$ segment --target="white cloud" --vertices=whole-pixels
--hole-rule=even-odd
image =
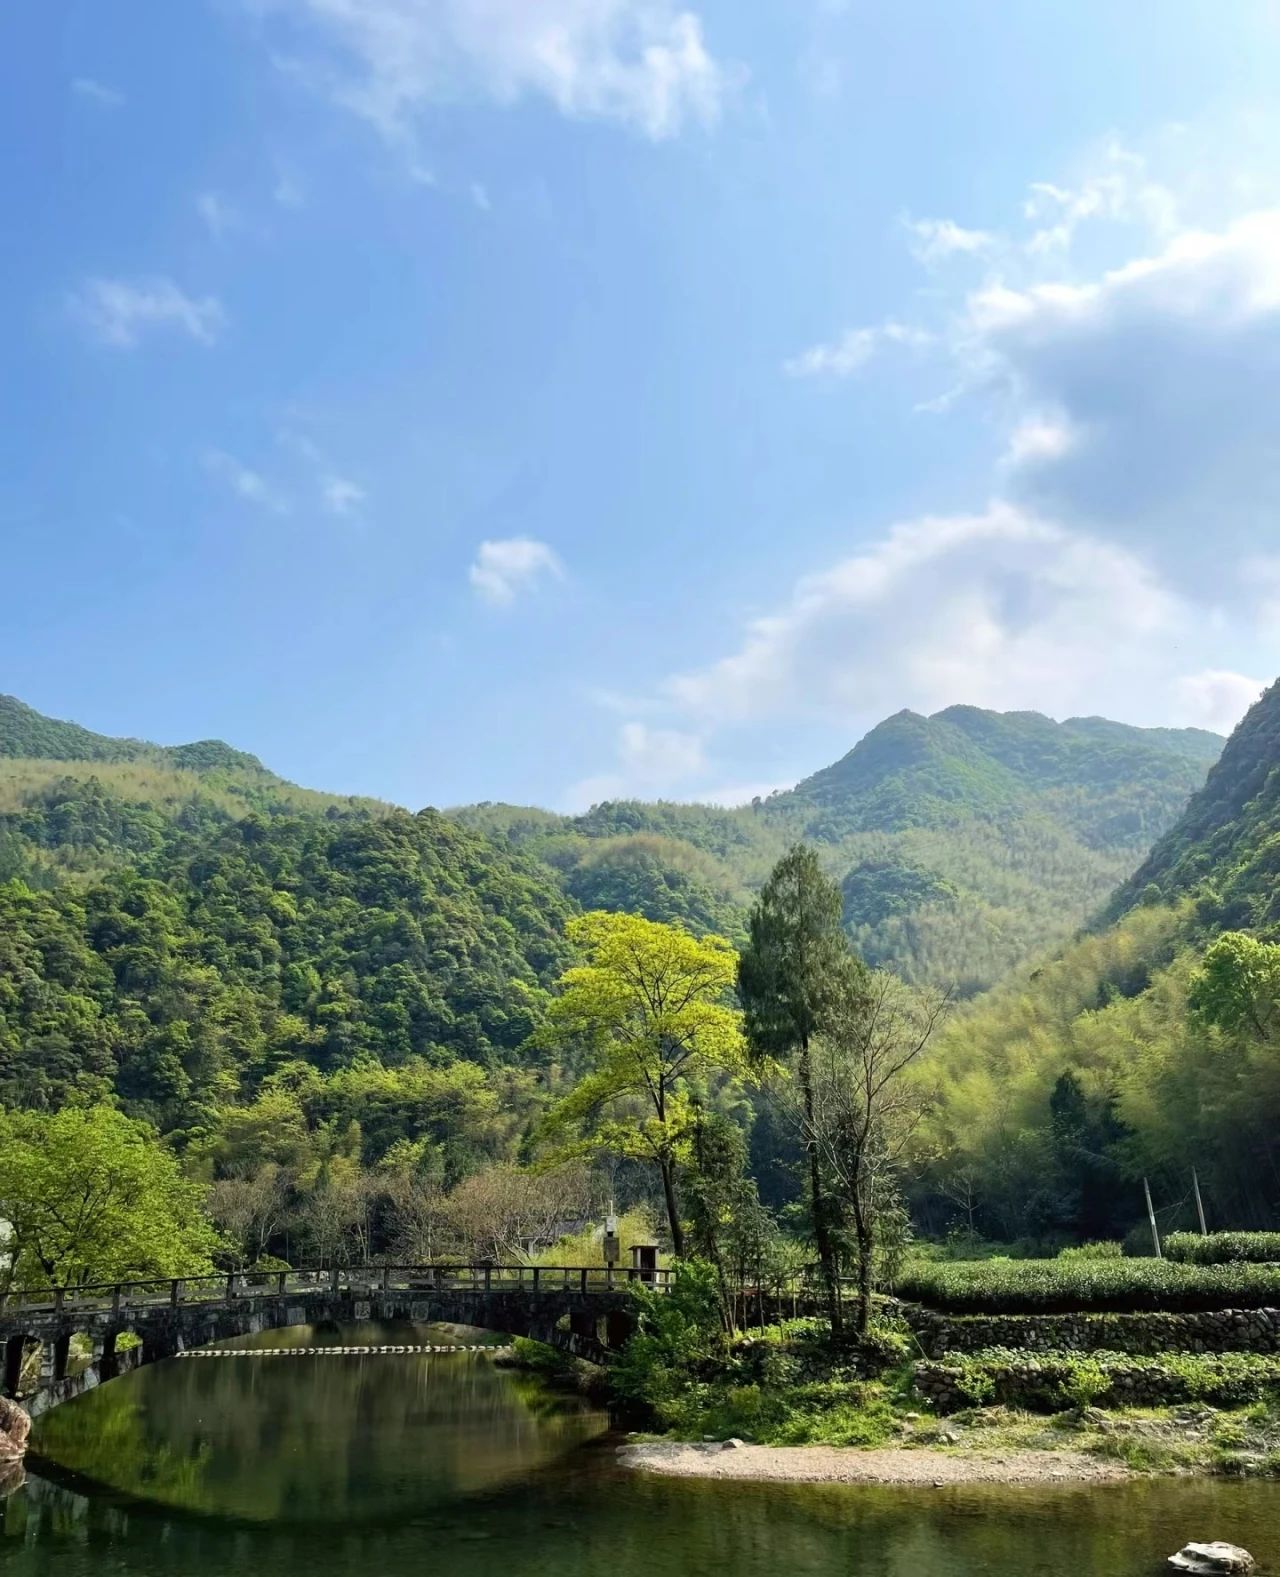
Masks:
[[[125,96],[117,90],[92,78],[82,76],[74,78],[71,84],[72,91],[79,97],[102,108],[113,109],[122,107],[126,102]]]
[[[236,209],[217,193],[212,191],[205,191],[198,195],[195,202],[197,213],[213,238],[220,242],[241,223],[240,216]]]
[[[910,247],[913,254],[920,261],[931,264],[956,255],[978,255],[988,251],[996,244],[996,238],[987,231],[963,228],[952,219],[939,219],[903,220],[904,225],[912,237]]]
[[[622,726],[619,736],[619,753],[622,764],[631,775],[650,778],[662,782],[678,781],[702,771],[706,764],[703,743],[697,735],[673,729],[654,728],[643,722],[631,721]]]
[[[290,508],[289,500],[258,472],[244,465],[229,453],[218,449],[211,449],[204,452],[203,461],[207,470],[223,482],[241,499],[269,513],[286,514]]]
[[[1134,554],[998,501],[978,514],[930,517],[900,524],[859,552],[805,577],[773,609],[749,622],[728,654],[699,669],[672,675],[657,688],[662,721],[620,729],[611,770],[576,784],[570,795],[575,806],[631,794],[731,803],[752,797],[718,771],[714,746],[718,736],[750,737],[757,728],[827,728],[847,741],[905,706],[928,714],[958,702],[1005,710],[1039,710],[1058,717],[1098,712],[1134,723],[1219,723],[1231,703],[1225,694],[1201,697],[1184,678],[1187,658],[1209,658],[1213,639],[1195,610]]]
[[[519,593],[529,590],[545,577],[558,578],[563,575],[563,566],[554,551],[545,543],[529,538],[517,538],[483,541],[469,570],[469,580],[474,590],[485,600],[500,607],[511,604]]]
[[[1272,674],[1280,626],[1280,206],[1219,217],[1231,170],[1217,167],[1215,220],[1194,225],[1183,216],[1190,203],[1151,177],[1142,159],[1114,146],[1098,167],[1067,186],[1040,182],[1028,200],[1026,231],[973,242],[991,271],[981,289],[950,295],[936,287],[920,299],[929,315],[908,339],[954,361],[951,392],[927,404],[941,414],[980,400],[997,431],[989,478],[994,500],[978,513],[940,513],[876,533],[855,525],[857,551],[798,581],[706,663],[653,684],[646,709],[629,712],[699,739],[709,764],[692,781],[728,780],[715,764],[722,744],[737,758],[766,724],[772,744],[828,731],[847,740],[904,705],[928,713],[958,702],[1062,716],[1094,712],[1137,724],[1186,724],[1228,732]],[[847,376],[864,369],[892,338],[893,320],[815,346],[786,364],[792,376]],[[917,241],[939,240],[935,262],[965,229],[940,222]]]
[[[1023,208],[1024,217],[1035,227],[1024,245],[1030,256],[1064,253],[1071,248],[1078,229],[1086,223],[1105,221],[1140,225],[1151,235],[1168,236],[1178,228],[1178,200],[1168,187],[1150,178],[1145,158],[1113,140],[1104,147],[1100,161],[1073,187],[1045,181],[1031,184]]]
[[[698,734],[671,728],[656,728],[639,721],[628,721],[619,728],[615,743],[616,764],[612,771],[582,780],[571,788],[568,795],[569,808],[582,811],[602,801],[627,797],[667,797],[681,785],[705,771],[707,763],[702,739]]]
[[[1166,645],[1191,623],[1184,607],[1139,560],[1120,549],[1051,524],[1006,504],[994,504],[980,515],[929,518],[901,525],[867,549],[801,580],[783,605],[750,623],[735,651],[707,667],[668,679],[663,694],[679,715],[717,727],[780,717],[865,725],[905,705],[930,712],[959,700],[999,708],[1035,708],[1063,715],[1107,698],[1112,712],[1137,713],[1153,682],[1168,683]]]
[[[860,370],[886,345],[900,345],[913,350],[922,349],[932,343],[933,336],[925,330],[891,320],[880,325],[850,330],[834,341],[815,345],[785,362],[784,371],[791,377],[802,378],[822,376],[845,378]]]
[[[193,298],[184,293],[170,278],[156,276],[132,280],[90,278],[70,299],[71,309],[103,343],[121,348],[133,348],[146,331],[175,331],[206,345],[214,343],[227,318],[220,302],[214,297]]]
[[[1101,531],[1148,551],[1184,584],[1235,596],[1239,556],[1274,538],[1280,495],[1280,409],[1274,397],[1280,382],[1280,209],[1247,214],[1220,232],[1184,231],[1150,255],[1135,258],[1082,283],[1058,280],[1017,289],[997,284],[974,294],[968,308],[969,353],[983,364],[986,380],[1014,402],[1019,424],[1010,450],[1008,480],[1015,493],[1053,517]],[[1056,413],[1048,426],[1036,412]]]
[[[366,489],[353,479],[342,474],[320,446],[308,434],[293,427],[282,427],[275,435],[277,444],[294,458],[294,469],[300,474],[294,479],[298,489],[318,496],[319,502],[326,512],[337,517],[350,517],[359,514],[367,500]]]
[[[715,122],[735,75],[711,57],[697,14],[660,0],[424,0],[246,0],[253,8],[284,19],[296,29],[288,63],[395,142],[412,146],[421,113],[433,103],[478,95],[509,104],[530,96],[546,99],[568,117],[620,121],[657,140],[677,134],[689,122]],[[313,53],[317,38],[326,50],[322,59]],[[297,48],[308,51],[300,69]]]
[[[1199,673],[1181,677],[1176,683],[1175,689],[1178,717],[1181,722],[1225,734],[1230,732],[1266,687],[1264,682],[1235,672],[1213,669],[1207,669]]]
[[[322,484],[322,495],[326,509],[332,514],[344,517],[356,512],[365,501],[366,494],[364,489],[349,479],[334,475],[324,477]]]
[[[1068,453],[1076,441],[1077,435],[1069,424],[1061,420],[1032,416],[1021,421],[1011,435],[1003,461],[1004,466],[1032,465],[1059,459]]]

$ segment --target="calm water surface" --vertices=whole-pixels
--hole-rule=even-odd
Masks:
[[[874,1577],[971,1577],[982,1572],[1041,1577],[1155,1577],[1166,1555],[1190,1538],[1224,1537],[1251,1548],[1268,1570],[1280,1573],[1280,1484],[1177,1481],[1098,1487],[897,1490],[848,1487],[738,1485],[649,1479],[617,1470],[606,1416],[476,1355],[180,1360],[148,1368],[54,1412],[37,1426],[32,1444],[55,1468],[29,1473],[26,1485],[0,1504],[0,1565],[7,1577],[220,1577],[239,1572],[286,1577],[607,1577]],[[272,1333],[247,1346],[431,1342],[439,1332],[370,1326],[357,1331]]]

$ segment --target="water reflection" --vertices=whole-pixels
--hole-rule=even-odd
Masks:
[[[320,1524],[393,1521],[430,1505],[484,1492],[527,1474],[607,1426],[607,1418],[571,1398],[555,1398],[529,1377],[498,1370],[486,1355],[462,1353],[177,1360],[139,1370],[43,1417],[32,1433],[31,1452],[102,1486],[177,1509],[253,1522]],[[428,1344],[448,1338],[433,1328],[369,1325],[339,1331],[309,1328],[266,1334],[236,1347]]]
[[[37,1448],[90,1478],[50,1480],[38,1471],[0,1507],[0,1564],[6,1577],[220,1577],[239,1568],[287,1577],[421,1577],[438,1569],[454,1577],[984,1577],[1156,1577],[1170,1552],[1191,1538],[1223,1537],[1251,1548],[1268,1570],[1280,1571],[1280,1484],[1172,1480],[1117,1486],[956,1487],[936,1490],[742,1484],[648,1479],[619,1471],[602,1415],[478,1357],[409,1356],[177,1362],[144,1370],[49,1415],[39,1426]],[[350,1344],[433,1340],[371,1327],[327,1337]],[[321,1343],[323,1333],[269,1337],[281,1345]]]

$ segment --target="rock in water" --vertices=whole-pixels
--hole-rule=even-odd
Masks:
[[[1184,1573],[1202,1574],[1206,1577],[1218,1577],[1218,1574],[1247,1573],[1254,1569],[1255,1561],[1251,1554],[1242,1548],[1222,1541],[1205,1543],[1189,1543],[1180,1551],[1169,1558],[1169,1566]]]
[[[0,1397],[0,1464],[16,1462],[23,1457],[32,1420],[15,1401]]]

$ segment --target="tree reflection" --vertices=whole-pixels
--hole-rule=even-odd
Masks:
[[[259,1522],[385,1520],[440,1500],[489,1490],[544,1463],[607,1426],[607,1420],[575,1399],[553,1398],[539,1380],[495,1368],[483,1355],[454,1353],[178,1360],[143,1368],[41,1418],[31,1444],[41,1456],[109,1487],[180,1509]],[[369,1326],[324,1333],[309,1329],[270,1333],[252,1346],[425,1344],[442,1339],[430,1329]]]

